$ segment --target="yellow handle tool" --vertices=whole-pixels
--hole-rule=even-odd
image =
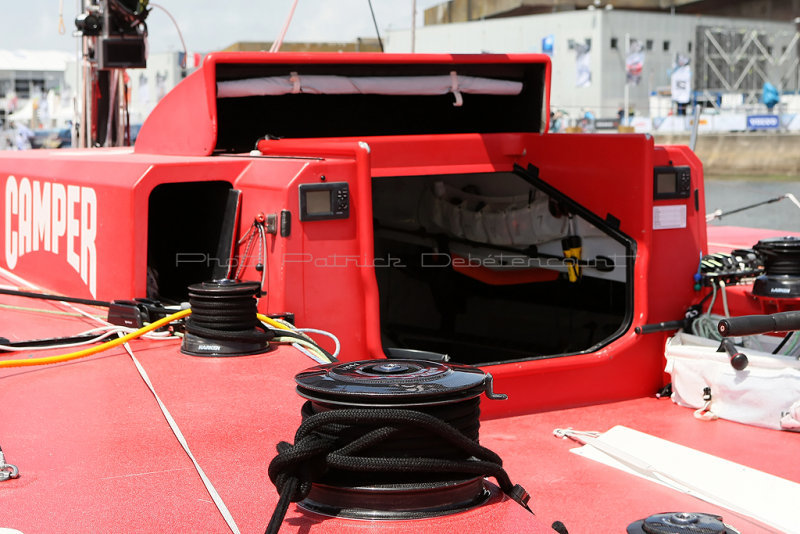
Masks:
[[[577,282],[581,276],[581,271],[579,261],[581,258],[581,251],[582,245],[580,236],[572,235],[562,239],[562,246],[564,255],[566,259],[567,272],[569,281],[572,282]]]

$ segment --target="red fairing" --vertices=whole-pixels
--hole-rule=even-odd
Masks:
[[[616,307],[601,330],[582,341],[569,341],[585,334],[564,329],[562,344],[527,350],[546,338],[545,315],[514,326],[513,336],[530,338],[505,355],[472,348],[466,358],[492,372],[497,390],[509,394],[510,401],[490,403],[483,412],[490,417],[648,395],[663,384],[661,351],[666,334],[635,335],[635,326],[680,318],[695,295],[691,278],[706,247],[701,165],[693,154],[683,147],[655,147],[649,135],[546,135],[550,59],[539,55],[505,56],[400,55],[214,54],[159,105],[143,129],[135,150],[120,149],[2,154],[0,166],[4,220],[2,267],[53,292],[107,300],[176,294],[195,281],[180,277],[189,269],[207,269],[231,259],[216,257],[218,230],[206,226],[224,214],[218,198],[227,187],[242,191],[238,240],[247,234],[256,216],[270,214],[281,227],[266,235],[266,256],[234,259],[243,279],[262,280],[256,264],[264,261],[265,294],[258,305],[262,312],[295,314],[298,323],[328,330],[340,337],[343,360],[383,357],[400,304],[383,275],[391,271],[394,249],[382,258],[375,247],[395,246],[383,239],[385,215],[394,209],[414,211],[415,199],[402,192],[476,177],[489,191],[491,182],[506,180],[513,188],[526,187],[519,173],[528,171],[582,209],[602,243],[610,244],[617,266],[601,291],[618,292]],[[465,93],[463,111],[453,107],[452,94],[442,95],[443,105],[395,100],[413,114],[418,107],[462,122],[403,125],[402,114],[377,126],[355,113],[348,124],[310,116],[281,124],[281,106],[316,106],[313,95],[284,95],[274,102],[251,97],[244,108],[237,99],[217,98],[218,82],[295,71],[323,76],[338,69],[353,75],[395,73],[412,76],[431,71],[520,80],[523,93],[540,99],[523,107],[524,124],[517,117],[464,115],[485,104]],[[301,184],[346,184],[349,205],[347,217],[300,221]],[[654,201],[653,168],[667,165],[688,167],[692,173],[689,197]],[[274,115],[284,132],[293,132],[299,120],[314,136],[259,140],[256,152],[235,152],[242,131],[269,132],[267,126],[252,129],[252,124]],[[592,286],[595,272],[586,268],[584,280],[571,288],[547,275],[540,280],[523,272],[515,275],[534,294],[545,284],[561,284],[585,301],[578,306],[591,309],[594,297],[581,291]],[[664,205],[679,217],[675,228],[654,227],[654,212]],[[404,320],[430,321],[428,304],[402,310]],[[468,332],[484,331],[492,318],[478,314],[468,317]],[[452,284],[484,283],[479,278],[458,273]],[[481,247],[472,242],[466,253],[453,250],[452,258],[468,258]],[[492,288],[521,286],[498,283],[503,271],[492,272]],[[393,208],[381,200],[394,187],[397,191]],[[521,106],[513,95],[491,105]],[[448,307],[458,331],[461,311]],[[530,131],[490,131],[502,127],[527,127]],[[436,345],[411,344],[412,348],[439,350]],[[511,293],[512,306],[527,306]],[[372,135],[351,136],[359,127]],[[455,301],[456,293],[438,302]],[[458,343],[462,333],[447,342]]]

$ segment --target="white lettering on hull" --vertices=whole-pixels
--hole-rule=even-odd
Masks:
[[[96,276],[97,254],[95,241],[97,234],[97,196],[94,188],[35,180],[24,177],[18,180],[15,176],[8,176],[5,186],[5,212],[4,216],[5,260],[9,269],[14,269],[19,259],[30,252],[48,251],[65,258],[67,262],[80,276],[92,295],[96,297]]]

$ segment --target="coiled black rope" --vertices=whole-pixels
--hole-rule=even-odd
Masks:
[[[528,494],[521,486],[513,484],[502,466],[502,460],[496,453],[478,443],[478,397],[455,405],[424,408],[428,413],[414,409],[382,408],[347,408],[319,412],[310,400],[303,407],[304,421],[296,432],[294,445],[282,441],[277,447],[278,454],[269,465],[268,474],[281,496],[266,530],[267,534],[277,533],[291,502],[299,502],[308,496],[315,481],[331,485],[359,486],[379,481],[383,484],[407,483],[412,480],[423,481],[456,480],[479,476],[493,476],[503,491],[527,509]],[[446,411],[450,413],[447,421],[438,416]]]
[[[754,246],[754,250],[762,256],[764,263],[764,270],[767,275],[779,275],[800,276],[800,239],[792,237],[784,237],[764,240],[760,241]]]
[[[257,316],[257,302],[254,295],[260,288],[259,283],[227,281],[196,284],[189,287],[189,299],[192,312],[186,323],[187,332],[212,339],[257,342],[268,341],[274,337],[273,333],[262,325]]]

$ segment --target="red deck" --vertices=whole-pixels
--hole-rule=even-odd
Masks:
[[[0,525],[26,532],[227,532],[227,527],[126,352],[119,347],[102,354],[63,364],[0,370],[0,442],[8,462],[19,466],[21,478],[0,483],[0,493],[6,512]],[[576,444],[553,438],[554,428],[604,431],[616,425],[623,425],[800,483],[800,464],[786,460],[794,456],[800,436],[723,421],[702,422],[667,399],[642,398],[634,400],[485,421],[481,430],[481,443],[499,453],[512,480],[529,490],[535,519],[508,501],[443,519],[383,524],[387,532],[457,529],[462,532],[485,532],[489,516],[496,532],[548,532],[551,522],[561,520],[571,532],[622,532],[631,522],[663,511],[698,511],[718,513],[743,532],[771,532],[725,510],[568,452]],[[225,359],[199,358],[180,354],[177,342],[135,341],[130,345],[149,375],[156,390],[182,430],[196,458],[223,498],[242,532],[262,532],[278,499],[265,471],[279,440],[292,441],[302,400],[294,393],[293,375],[314,363],[293,349],[282,348],[263,355]],[[92,326],[89,320],[8,309],[2,311],[4,332],[13,332],[15,339],[72,334]],[[314,517],[296,511],[293,504],[281,532],[309,532],[376,531],[373,523]],[[4,297],[3,304],[54,310],[66,309],[61,305]]]
[[[2,155],[1,164],[3,228],[0,285],[17,287],[20,277],[57,294],[110,300],[149,297],[181,303],[187,284],[218,277],[191,264],[242,260],[236,279],[264,281],[261,313],[293,313],[298,325],[328,330],[340,337],[343,361],[384,357],[384,347],[427,348],[428,336],[448,347],[470,346],[466,357],[493,374],[495,391],[509,394],[509,401],[484,401],[481,442],[502,456],[512,481],[528,489],[535,517],[497,492],[486,506],[440,518],[399,522],[370,522],[321,517],[290,508],[281,532],[550,532],[553,521],[562,521],[571,533],[624,531],[629,524],[658,512],[716,512],[744,533],[771,532],[729,511],[570,453],[575,444],[553,438],[555,427],[600,432],[622,425],[800,483],[800,467],[793,460],[800,436],[723,421],[701,422],[669,400],[649,397],[667,381],[662,351],[668,332],[636,335],[636,327],[679,319],[703,294],[693,288],[699,257],[708,252],[701,161],[685,146],[655,146],[651,137],[639,135],[546,135],[551,60],[541,55],[245,54],[214,54],[161,102],[141,131],[136,148]],[[0,368],[0,442],[7,461],[19,467],[20,478],[0,483],[4,526],[25,532],[229,532],[227,524],[126,350],[120,347],[88,358],[41,367]],[[230,358],[193,357],[180,353],[178,341],[135,340],[129,345],[242,532],[263,532],[279,498],[266,473],[278,441],[293,441],[303,400],[295,393],[294,375],[315,363],[292,348],[282,347],[262,355]],[[475,180],[497,199],[525,196],[524,208],[533,215],[534,197],[545,195],[543,219],[555,221],[567,214],[576,227],[543,241],[542,260],[568,260],[561,239],[585,232],[587,261],[610,255],[613,274],[595,273],[582,287],[566,278],[553,292],[498,292],[461,304],[465,285],[427,276],[418,281],[384,276],[376,249],[423,257],[448,249],[457,258],[464,227],[437,226],[420,215],[421,194],[435,192],[438,180],[467,194],[467,180]],[[218,83],[275,76],[296,78],[296,69],[307,75],[445,76],[451,88],[461,74],[523,83],[514,95],[483,95],[454,107],[451,94],[376,96],[291,94],[234,100],[219,96]],[[75,311],[58,303],[2,296],[0,335],[13,341],[73,335],[98,325],[83,316],[47,314],[46,310]],[[216,235],[233,220],[233,241],[262,232],[258,261],[240,246],[234,258],[216,256],[224,244]],[[712,231],[711,251],[750,246],[770,232]],[[731,288],[730,305],[737,313],[761,311],[746,287]],[[338,184],[325,209],[305,212],[311,198],[300,193]],[[238,211],[217,201],[232,189],[242,192]],[[416,316],[434,303],[453,304],[427,319]],[[493,353],[503,335],[511,343],[503,355]],[[487,235],[467,252],[497,244]],[[27,353],[0,354],[0,360],[32,357]],[[537,244],[531,231],[516,246]],[[411,232],[397,243],[385,235]],[[55,349],[34,356],[69,353]]]

